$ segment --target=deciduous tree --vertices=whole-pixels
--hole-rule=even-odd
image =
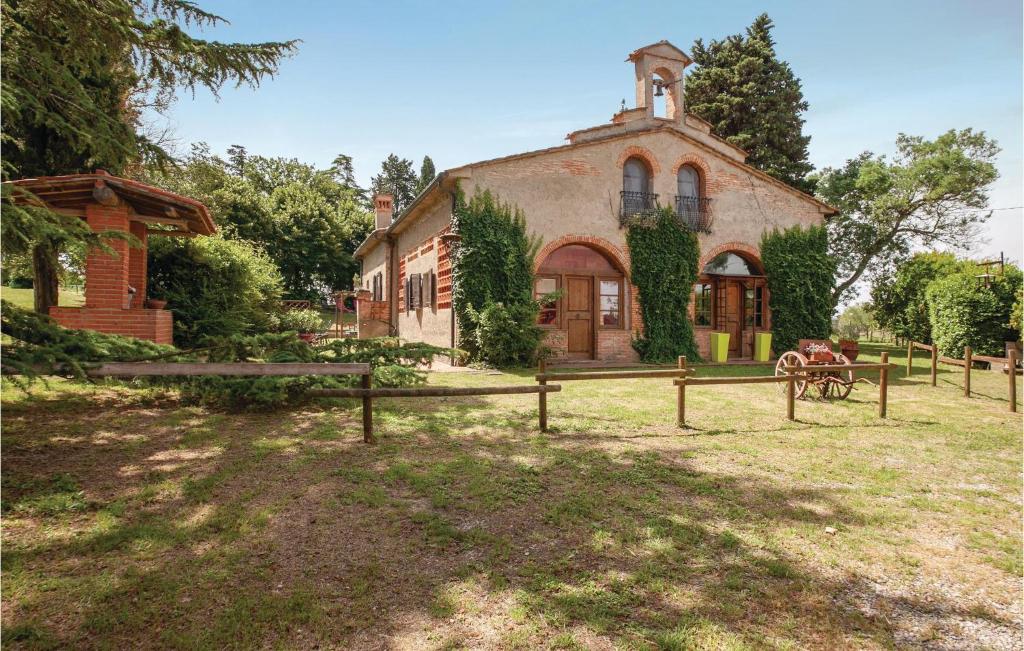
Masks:
[[[994,161],[999,149],[995,141],[969,128],[948,131],[934,140],[900,134],[897,139],[897,153],[892,160],[865,152],[836,169],[824,169],[816,185],[819,197],[837,208],[840,213],[827,221],[830,253],[838,265],[833,301],[838,305],[867,273],[891,265],[902,256],[906,256],[915,245],[928,247],[941,244],[959,248],[969,247],[975,240],[979,226],[987,220],[988,187],[998,176]]]
[[[393,195],[393,208],[395,216],[399,215],[412,201],[416,197],[418,190],[419,178],[413,168],[413,164],[411,160],[399,158],[396,154],[390,154],[382,164],[381,172],[372,178],[371,187],[371,194],[388,193]]]

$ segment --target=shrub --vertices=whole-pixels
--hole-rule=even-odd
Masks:
[[[700,360],[687,310],[689,302],[698,273],[699,247],[696,235],[681,225],[670,208],[665,208],[656,216],[635,221],[627,230],[627,241],[631,255],[631,282],[637,287],[644,331],[633,343],[642,360],[649,362],[670,362],[685,354],[689,360]]]
[[[185,239],[156,237],[151,239],[149,250],[149,275],[150,295],[167,301],[174,314],[174,339],[177,346],[192,347],[205,337],[266,332],[272,328],[271,314],[277,310],[281,292],[281,276],[271,259],[245,241],[208,237]]]
[[[990,287],[979,281],[974,272],[962,272],[941,278],[929,284],[926,293],[933,340],[943,354],[957,358],[962,357],[965,346],[971,346],[973,352],[985,355],[1002,356],[1004,352],[1004,341],[1019,339],[1019,332],[1010,326],[1014,304],[1019,299],[1021,288],[1021,275],[1019,269],[1008,267],[1004,276],[994,280]]]
[[[295,310],[288,310],[276,316],[276,326],[274,329],[280,332],[287,332],[312,333],[318,332],[324,327],[324,317],[318,310],[312,309],[297,309]]]
[[[487,303],[482,311],[472,315],[475,327],[476,345],[481,360],[498,367],[534,364],[544,333],[537,325],[539,305],[535,302],[506,305],[502,303],[492,302]]]
[[[509,351],[516,351],[517,360],[509,364],[528,363],[535,357],[537,344],[542,339],[540,327],[522,321],[533,302],[533,264],[540,242],[528,236],[522,212],[508,204],[502,203],[488,191],[474,195],[468,204],[460,190],[457,197],[452,227],[462,238],[453,255],[453,305],[459,324],[460,345],[474,360],[507,359]],[[492,333],[479,338],[477,331],[479,320],[488,305],[499,304],[505,307],[492,309],[493,319],[503,318],[495,310],[505,309],[516,324],[515,334],[523,339],[518,342],[501,341]],[[500,343],[502,350],[490,351],[481,348],[481,341]]]
[[[800,338],[827,339],[831,335],[832,293],[835,281],[835,262],[828,254],[827,232],[823,227],[815,226],[805,228],[795,226],[782,231],[775,229],[761,238],[761,259],[766,271],[771,316],[774,350],[778,352],[795,349]]]

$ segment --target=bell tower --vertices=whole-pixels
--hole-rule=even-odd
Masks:
[[[693,62],[687,54],[667,41],[663,40],[656,43],[637,49],[630,54],[627,61],[632,61],[635,66],[636,96],[636,108],[645,110],[645,117],[654,118],[654,97],[666,94],[666,118],[681,125],[685,118],[684,93],[684,69]]]

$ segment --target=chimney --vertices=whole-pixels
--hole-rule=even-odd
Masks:
[[[389,227],[392,222],[393,214],[393,195],[389,194],[378,194],[374,196],[374,201],[376,216],[376,229],[385,229]]]

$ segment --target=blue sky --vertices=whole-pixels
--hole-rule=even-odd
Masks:
[[[298,53],[258,90],[225,88],[218,102],[206,92],[183,94],[169,116],[181,152],[193,141],[207,141],[217,153],[240,143],[256,154],[288,156],[326,167],[338,152],[353,155],[358,179],[365,184],[391,151],[418,162],[429,153],[439,170],[478,160],[561,144],[568,131],[605,123],[624,99],[633,105],[632,66],[623,61],[634,48],[665,38],[687,51],[696,38],[712,39],[739,32],[764,10],[774,19],[778,53],[801,79],[810,108],[806,115],[812,163],[818,168],[837,165],[863,150],[891,153],[898,132],[932,137],[950,128],[975,127],[997,139],[1003,149],[991,203],[994,208],[1022,207],[1022,9],[1020,0],[805,2],[478,2],[269,2],[250,0],[201,0],[199,5],[230,20],[230,24],[204,33],[204,37],[223,41],[302,40]],[[1022,260],[1022,210],[996,211],[987,229],[988,242],[972,250],[972,256],[1005,253]]]

